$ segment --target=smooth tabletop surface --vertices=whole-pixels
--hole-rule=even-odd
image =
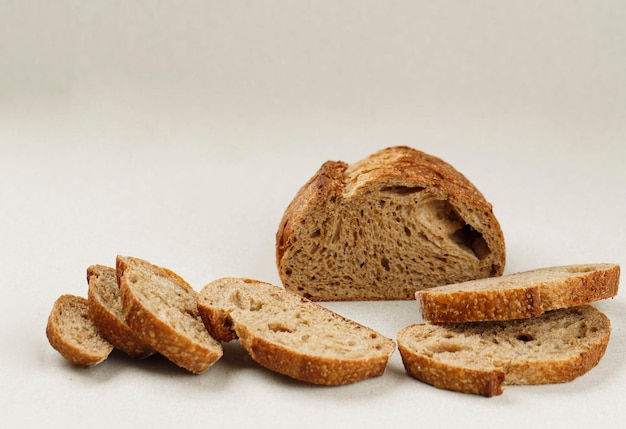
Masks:
[[[256,366],[237,342],[226,344],[224,357],[202,375],[191,375],[159,356],[136,362],[116,351],[102,364],[85,370],[70,366],[47,342],[44,326],[55,299],[65,293],[87,296],[86,269],[90,264],[114,264],[117,253],[139,257],[175,271],[199,291],[208,282],[224,276],[250,277],[280,285],[275,262],[275,237],[283,212],[297,191],[326,160],[358,161],[373,152],[392,145],[407,145],[445,159],[473,182],[491,204],[503,230],[507,248],[506,273],[557,265],[599,262],[626,263],[626,171],[626,5],[619,1],[281,2],[157,1],[83,3],[66,0],[54,2],[0,2],[0,394],[2,418],[14,427],[213,427],[254,428],[381,427],[620,427],[626,417],[626,295],[594,304],[610,317],[613,330],[607,352],[597,367],[571,383],[537,386],[506,386],[502,395],[490,399],[437,389],[407,376],[396,349],[383,376],[343,387],[320,387],[294,381]],[[394,338],[400,328],[420,320],[415,301],[324,303],[329,308]]]

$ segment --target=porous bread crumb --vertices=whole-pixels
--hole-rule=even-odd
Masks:
[[[407,147],[393,147],[378,152],[365,159],[351,165],[341,162],[326,162],[308,183],[304,185],[286,210],[276,236],[277,263],[282,282],[286,288],[314,300],[414,299],[414,291],[439,285],[503,274],[505,260],[504,237],[490,205],[473,185],[451,166],[439,159]]]
[[[65,358],[74,364],[80,366],[93,366],[105,360],[114,347],[100,335],[88,315],[88,307],[86,298],[67,294],[59,297],[55,302],[49,316],[46,328],[46,334],[51,346]]]
[[[208,330],[219,339],[226,341],[237,338],[256,361],[267,368],[303,381],[319,384],[346,384],[382,374],[389,356],[395,348],[394,342],[369,328],[347,319],[317,304],[277,286],[252,280],[233,278],[223,278],[210,283],[201,290],[198,299],[198,307]]]
[[[117,281],[115,268],[101,265],[92,265],[87,268],[88,290],[88,302],[89,316],[102,336],[114,346],[134,358],[144,358],[154,353],[154,349],[139,338],[126,322],[124,318],[119,288]]]
[[[397,336],[399,350],[408,373],[418,379],[441,388],[491,396],[502,392],[501,386],[492,384],[498,373],[503,373],[501,384],[544,384],[570,381],[592,369],[604,355],[611,331],[609,319],[600,311],[589,305],[551,311],[538,318],[507,321],[448,324],[437,325],[426,323],[413,325],[403,328]],[[472,384],[462,380],[471,373]]]
[[[120,279],[121,300],[126,321],[140,338],[171,361],[195,374],[203,373],[223,355],[221,344],[208,334],[199,315],[196,303],[197,292],[179,276],[168,269],[154,265],[147,261],[127,256],[117,256],[117,274]]]

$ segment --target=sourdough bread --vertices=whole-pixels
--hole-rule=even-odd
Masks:
[[[299,191],[285,212],[276,235],[276,261],[281,280],[285,288],[313,300],[349,300],[414,299],[415,291],[440,285],[501,275],[505,265],[505,245],[502,231],[490,205],[476,187],[464,176],[443,160],[408,147],[389,147],[351,165],[340,161],[324,163],[319,170]]]
[[[179,366],[197,375],[205,371],[223,355],[222,348],[220,343],[209,335],[203,324],[197,309],[197,293],[184,279],[168,269],[154,265],[142,259],[119,255],[116,260],[117,275],[119,280],[122,306],[126,322],[141,339],[161,354]]]
[[[616,264],[597,264],[573,265],[538,269],[494,278],[477,280],[442,286],[416,292],[416,297],[422,318],[433,323],[445,323],[502,320],[536,317],[549,310],[577,306],[613,297],[617,294],[620,274],[620,266]]]
[[[538,318],[503,321],[437,325],[425,323],[405,327],[397,335],[398,347],[407,373],[419,380],[439,388],[487,396],[501,395],[503,384],[518,384],[529,385],[568,382],[585,373],[598,364],[606,349],[611,331],[609,319],[600,311],[589,305],[551,311]]]
[[[255,361],[266,368],[301,381],[324,385],[339,385],[352,383],[368,378],[382,375],[395,345],[394,341],[366,327],[345,318],[307,299],[276,286],[254,280],[235,278],[224,278],[209,283],[199,292],[198,309],[207,328],[215,337],[223,341],[229,341],[237,338]]]
[[[102,265],[92,265],[87,268],[88,292],[88,302],[89,316],[102,336],[114,346],[134,358],[144,358],[154,353],[154,349],[138,337],[125,321],[121,302],[119,286],[117,281],[115,268]]]
[[[61,296],[55,301],[47,322],[46,335],[51,346],[65,358],[77,366],[87,367],[95,365],[106,359],[114,347],[101,336],[89,317],[87,299],[79,296],[66,294]]]

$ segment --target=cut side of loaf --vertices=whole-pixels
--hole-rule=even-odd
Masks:
[[[229,341],[237,338],[255,361],[266,368],[301,381],[324,385],[339,385],[357,382],[364,379],[382,375],[386,367],[389,357],[396,347],[394,341],[366,327],[345,318],[307,299],[276,286],[254,280],[235,278],[223,278],[210,283],[199,292],[198,309],[207,328],[215,337],[223,341]]]
[[[416,297],[422,318],[433,323],[448,323],[515,319],[537,317],[550,310],[577,306],[613,297],[618,293],[620,267],[616,264],[596,264],[574,265],[537,269],[499,277],[477,280],[437,287],[416,292]]]
[[[141,339],[161,354],[179,366],[197,374],[204,372],[223,355],[221,344],[209,335],[203,324],[197,309],[197,292],[179,276],[170,270],[152,264],[142,259],[119,255],[116,260],[117,275],[119,280],[122,306],[126,322]]]
[[[125,321],[121,302],[119,286],[117,281],[115,268],[102,265],[93,265],[87,268],[89,316],[100,333],[105,338],[114,346],[134,358],[144,358],[154,353],[154,349],[138,337]]]
[[[439,388],[487,396],[501,395],[503,385],[529,385],[568,382],[585,373],[598,364],[606,349],[611,331],[609,319],[600,311],[589,305],[551,311],[538,318],[507,321],[437,325],[426,323],[413,325],[403,328],[397,335],[398,345],[406,371],[415,378]]]
[[[340,161],[324,163],[317,173],[301,188],[285,212],[276,235],[276,257],[279,274],[285,288],[313,300],[351,300],[414,299],[415,291],[440,285],[501,275],[505,265],[505,246],[503,234],[491,206],[475,186],[464,176],[443,160],[411,148],[402,146],[387,148],[351,165]]]
[[[47,322],[46,333],[49,343],[56,350],[65,358],[77,366],[87,367],[95,365],[106,359],[114,347],[101,336],[89,317],[87,300],[82,297],[67,294],[61,296],[55,301]]]

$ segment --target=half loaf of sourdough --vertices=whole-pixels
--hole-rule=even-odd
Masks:
[[[154,265],[142,259],[119,255],[116,260],[117,275],[120,288],[122,306],[126,322],[141,339],[161,354],[179,366],[195,374],[204,372],[223,355],[221,344],[211,336],[205,328],[197,309],[197,292],[183,279],[171,270]]]
[[[483,279],[442,286],[416,292],[416,297],[422,318],[433,323],[444,323],[504,320],[537,317],[550,310],[577,306],[613,297],[617,294],[620,274],[620,266],[616,264],[597,264],[572,265],[537,269],[493,278]]]
[[[501,275],[505,265],[505,245],[502,231],[490,205],[476,187],[463,175],[441,159],[408,147],[389,147],[351,165],[340,161],[324,163],[316,174],[301,188],[287,208],[276,235],[276,257],[279,274],[285,288],[314,300],[349,300],[414,299],[415,291],[440,285]]]
[[[488,396],[501,395],[503,384],[539,384],[568,382],[585,373],[598,364],[605,352],[611,332],[609,319],[600,311],[589,305],[551,311],[537,318],[502,321],[435,325],[428,323],[417,324],[403,328],[397,335],[398,347],[407,373],[419,380],[439,388]]]
[[[235,278],[224,278],[209,283],[199,292],[198,309],[207,328],[214,337],[223,341],[229,341],[237,338],[253,359],[263,367],[302,381],[324,385],[339,385],[353,383],[367,378],[383,375],[389,357],[396,347],[394,341],[366,327],[345,318],[307,299],[276,286],[254,280]]]
[[[87,268],[89,316],[100,333],[105,338],[114,346],[134,358],[144,358],[154,353],[154,349],[139,338],[126,322],[124,318],[119,287],[117,280],[115,268],[102,265],[92,265]]]

